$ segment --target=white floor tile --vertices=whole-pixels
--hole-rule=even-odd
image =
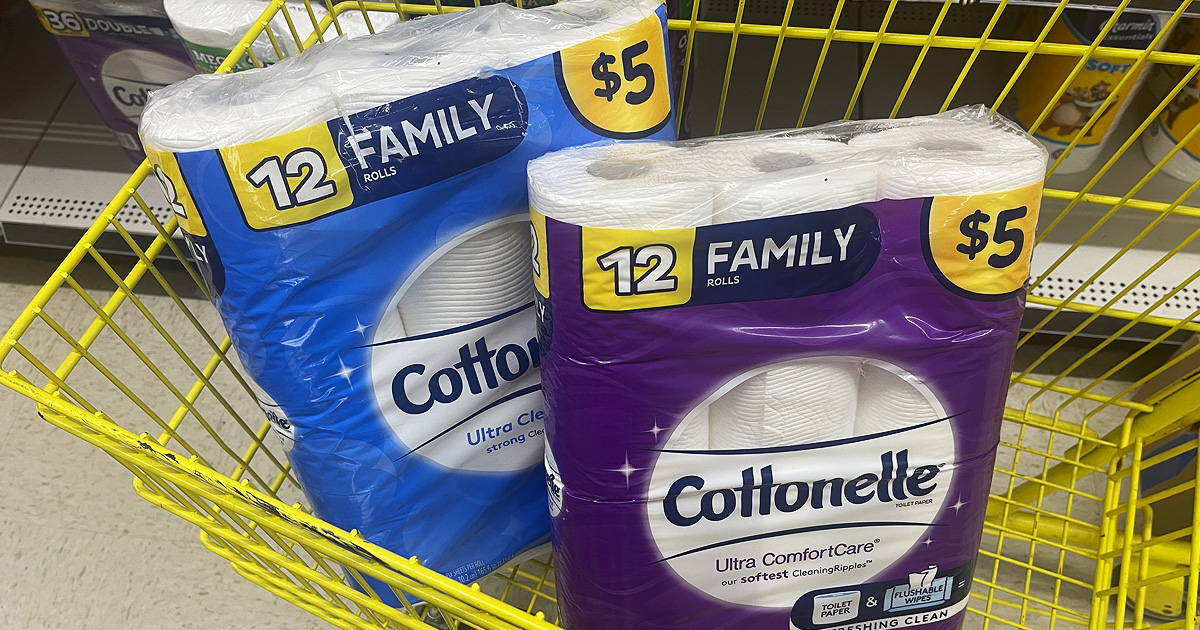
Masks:
[[[0,608],[0,627],[42,629],[160,629],[273,628],[316,629],[330,626],[235,575],[222,560],[201,548],[192,527],[163,513],[160,526],[151,531],[90,532],[0,520],[0,566],[6,567],[0,588],[4,595]],[[127,506],[126,501],[114,496],[110,504],[115,511]]]
[[[224,560],[201,547],[196,528],[139,498],[131,488],[132,475],[101,451],[40,419],[31,400],[0,386],[0,511],[0,627],[44,630],[197,628],[320,629],[329,625],[236,575]],[[0,258],[0,326],[8,327],[37,291],[36,279],[49,278],[55,263]],[[75,335],[84,329],[93,317],[87,307],[72,306],[55,313]],[[36,352],[53,350],[50,338],[36,336],[22,340]],[[151,402],[157,407],[175,405],[160,394]],[[145,329],[137,334],[151,343]]]

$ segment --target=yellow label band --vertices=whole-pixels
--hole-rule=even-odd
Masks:
[[[535,288],[540,295],[546,298],[550,297],[549,263],[547,249],[546,216],[531,206],[530,208],[533,268]]]
[[[270,138],[219,150],[233,190],[247,224],[253,230],[264,230],[303,223],[349,207],[354,199],[348,176],[326,125],[320,124]]]
[[[152,165],[154,174],[163,190],[164,195],[172,211],[177,217],[181,228],[189,234],[199,237],[207,236],[207,232],[190,190],[182,174],[178,161],[173,153],[156,151],[147,146],[145,152],[149,161]]]
[[[986,195],[962,196],[939,196],[929,202],[925,223],[926,253],[931,269],[948,288],[967,297],[987,299],[1000,299],[1010,296],[1023,287],[1029,275],[1035,231],[1041,199],[1042,185],[1038,184],[1016,190]]]
[[[583,227],[581,269],[584,304],[590,309],[600,311],[628,311],[686,304],[691,299],[693,279],[693,253],[696,230],[692,228],[651,231],[593,228]]]

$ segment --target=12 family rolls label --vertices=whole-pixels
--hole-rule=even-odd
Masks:
[[[595,311],[628,311],[694,304],[712,304],[799,297],[838,291],[854,284],[871,268],[880,250],[880,227],[875,215],[859,205],[843,209],[684,229],[634,230],[582,227],[582,285],[584,305]],[[943,284],[965,297],[988,300],[1009,297],[1023,286],[1029,274],[1029,263],[1040,202],[1040,185],[1002,193],[970,196],[941,196],[926,200],[924,242],[928,265]],[[548,281],[535,270],[535,279],[544,297],[548,297]],[[536,244],[538,225],[547,220],[534,209]]]
[[[839,210],[685,229],[663,230],[623,230],[581,227],[583,299],[588,308],[599,311],[626,311],[690,304],[711,304],[785,298],[827,293],[850,286],[869,270],[880,250],[879,224],[871,212],[858,206]]]

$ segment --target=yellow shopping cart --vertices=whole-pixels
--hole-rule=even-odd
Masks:
[[[973,101],[1002,105],[1033,61],[1047,56],[1066,61],[1067,75],[1032,126],[1041,125],[1091,59],[1128,65],[1129,70],[1096,107],[1105,112],[1121,94],[1136,94],[1092,169],[1080,175],[1052,175],[1048,182],[1028,312],[1009,400],[968,620],[972,627],[1057,628],[1196,628],[1200,541],[1194,536],[1200,504],[1195,463],[1175,471],[1172,483],[1150,483],[1150,471],[1194,459],[1200,447],[1193,427],[1200,419],[1200,344],[1183,342],[1199,332],[1200,290],[1190,286],[1200,275],[1200,207],[1193,198],[1200,182],[1176,181],[1160,171],[1200,133],[1200,125],[1179,137],[1165,157],[1151,164],[1137,145],[1178,97],[1194,90],[1200,54],[1164,50],[1165,35],[1188,18],[1191,0],[1158,11],[1163,27],[1148,45],[1129,49],[1101,45],[1112,19],[1093,44],[1061,43],[1048,36],[1070,1],[1042,2],[1036,19],[1016,0],[960,5],[951,0],[698,0],[684,4],[670,21],[683,69],[679,87],[680,123],[693,135],[815,123],[830,119],[931,113]],[[176,241],[177,219],[161,220],[148,202],[151,168],[143,162],[0,341],[1,383],[30,397],[45,420],[104,450],[133,473],[137,494],[199,527],[201,544],[228,560],[237,573],[341,628],[408,628],[553,629],[557,620],[552,559],[534,559],[465,586],[320,520],[308,511],[282,449],[274,442],[212,307],[204,301],[204,284]],[[432,5],[347,0],[318,21],[310,6],[275,0],[221,68],[225,72],[244,58],[259,66],[250,44],[267,41],[283,56],[270,19],[282,14],[300,50],[340,30],[339,15],[395,12],[405,18],[458,9],[434,0]],[[1120,89],[1152,64],[1172,70],[1161,94]],[[144,248],[122,224],[131,209],[154,224],[159,236]],[[117,234],[132,257],[103,253],[95,245],[102,233]],[[69,308],[95,314],[82,331],[60,324]],[[78,273],[99,268],[111,290],[87,289]],[[1088,121],[1055,161],[1056,169],[1095,122]],[[1110,7],[1116,16],[1148,8],[1122,0]],[[312,21],[317,34],[300,42],[296,20]],[[401,606],[387,606],[376,589],[390,588]]]

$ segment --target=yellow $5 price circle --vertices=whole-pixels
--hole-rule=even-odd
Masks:
[[[973,299],[996,300],[1010,297],[1023,287],[1029,275],[1034,237],[1043,186],[1038,184],[1016,190],[984,195],[962,196],[939,196],[929,201],[925,214],[925,253],[930,266],[942,284],[956,293]]]
[[[671,111],[670,90],[666,62],[666,50],[662,23],[658,16],[652,16],[637,23],[571,47],[556,54],[555,60],[561,92],[568,107],[580,123],[597,134],[615,138],[639,138],[653,134],[667,124]]]

